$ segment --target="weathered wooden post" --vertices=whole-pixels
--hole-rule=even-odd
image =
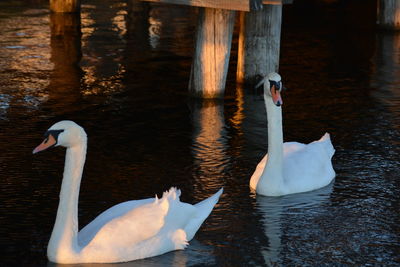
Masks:
[[[264,5],[262,10],[246,12],[241,12],[240,17],[240,29],[238,51],[237,82],[241,83],[245,83],[253,86],[262,77],[273,71],[278,71],[279,65],[280,41],[281,33],[282,11],[282,5]]]
[[[241,32],[241,43],[239,57],[239,64],[238,75],[242,80],[257,75],[264,76],[270,71],[277,70],[278,66],[280,45],[280,33],[282,10],[282,4],[290,3],[294,0],[140,0],[145,1],[162,3],[179,4],[200,7],[198,27],[196,34],[195,51],[191,71],[189,86],[189,90],[192,95],[204,98],[218,98],[223,96],[224,92],[229,61],[232,37],[235,15],[235,11],[250,11],[250,9],[257,9],[264,7],[265,11],[256,12],[242,18],[243,24]],[[252,68],[256,70],[247,70]]]
[[[50,0],[50,9],[52,12],[63,13],[71,13],[80,12],[80,0]]]
[[[382,27],[383,28],[393,30],[400,30],[400,0],[379,0],[378,5],[378,25]]]
[[[194,56],[192,66],[189,84],[189,90],[192,95],[205,98],[217,98],[223,96],[225,86],[230,54],[235,15],[235,11],[221,9],[205,8],[200,8],[199,21],[197,27]]]

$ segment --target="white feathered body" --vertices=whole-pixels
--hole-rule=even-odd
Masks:
[[[78,246],[75,253],[70,254],[62,250],[56,253],[57,258],[51,260],[60,263],[94,263],[123,262],[155,256],[174,250],[184,249],[195,234],[203,222],[208,216],[222,193],[222,189],[212,196],[195,205],[190,205],[179,200],[180,190],[173,188],[164,193],[162,198],[153,198],[123,202],[110,208],[102,213],[78,233]]]
[[[319,140],[308,144],[304,144],[296,142],[287,142],[283,143],[283,161],[282,168],[283,178],[280,184],[279,192],[276,192],[272,195],[283,195],[304,192],[314,190],[325,186],[331,183],[335,176],[335,172],[333,168],[331,160],[335,150],[331,142],[329,134],[327,133]],[[263,174],[268,159],[268,155],[267,153],[257,166],[250,180],[250,187],[255,190],[262,174],[268,176],[267,172]],[[268,184],[268,177],[264,181]]]

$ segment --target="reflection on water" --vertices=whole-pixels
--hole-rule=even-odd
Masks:
[[[400,93],[399,89],[400,81],[400,33],[395,33],[391,34],[378,34],[376,52],[374,58],[375,67],[371,84],[371,86],[376,88],[377,90],[374,95],[384,103],[384,105],[391,109],[392,112],[396,113],[400,112],[397,107],[400,100]]]
[[[256,196],[257,202],[257,208],[263,216],[264,228],[265,234],[268,239],[268,244],[262,251],[266,265],[271,266],[281,266],[280,261],[281,255],[279,254],[283,251],[282,242],[282,235],[286,230],[286,226],[285,224],[291,216],[305,218],[304,229],[301,229],[304,233],[317,226],[312,224],[312,220],[315,215],[320,213],[319,209],[321,209],[323,205],[328,205],[331,192],[333,188],[333,182],[331,184],[319,190],[280,197],[276,197]]]
[[[85,264],[57,264],[49,262],[47,264],[48,267],[159,267],[172,266],[176,267],[207,266],[211,266],[215,264],[213,258],[208,255],[204,253],[208,253],[212,250],[209,247],[205,246],[194,240],[191,242],[191,246],[186,249],[182,251],[176,251],[172,253],[168,253],[163,255],[151,258],[122,263],[116,263],[104,264],[100,263],[92,264],[89,263]]]
[[[123,5],[122,3],[118,6],[125,9],[121,10],[119,10],[116,14],[114,18],[112,18],[113,26],[113,30],[116,31],[119,35],[121,39],[125,36],[127,30],[126,29],[126,23],[125,18],[127,14],[126,8],[126,4],[124,3]]]
[[[126,23],[125,19],[126,15],[126,4],[117,2],[102,6],[88,4],[83,6],[81,14],[82,20],[82,59],[80,63],[83,72],[82,83],[83,90],[82,93],[85,96],[111,95],[120,92],[123,88],[121,84],[115,81],[120,80],[125,70],[120,61],[123,59],[123,53],[126,43],[124,37],[127,31]],[[112,45],[107,40],[113,40]]]
[[[151,9],[150,15],[149,18],[149,34],[150,44],[153,49],[157,48],[159,44],[160,35],[162,30],[162,21],[154,16],[155,15],[154,9]]]
[[[5,16],[0,19],[1,34],[0,43],[0,78],[1,82],[0,101],[0,119],[7,119],[8,108],[16,106],[28,112],[37,109],[39,104],[47,100],[48,95],[45,89],[49,83],[48,76],[53,67],[50,61],[49,44],[48,11],[45,9],[36,9],[19,16]]]
[[[223,111],[223,102],[211,100],[203,101],[194,98],[191,103],[191,113],[193,128],[193,142],[192,149],[194,169],[193,178],[195,180],[194,187],[195,192],[216,192],[219,188],[223,187],[223,180],[224,174],[229,166],[230,159],[227,153],[227,144],[225,128],[225,121]]]
[[[1,266],[55,266],[46,260],[46,249],[56,213],[65,150],[57,148],[32,158],[31,150],[41,140],[42,132],[59,119],[72,119],[84,126],[89,135],[88,156],[81,186],[79,218],[81,225],[85,225],[106,208],[126,200],[151,197],[173,186],[182,188],[182,200],[192,203],[209,196],[224,186],[224,192],[218,204],[185,251],[172,252],[158,257],[117,265],[127,266],[399,266],[400,185],[398,171],[400,167],[399,130],[400,121],[399,34],[377,32],[365,21],[372,21],[374,12],[366,12],[361,22],[356,18],[355,1],[319,3],[317,8],[309,1],[294,1],[293,5],[284,7],[280,71],[287,89],[284,93],[283,122],[285,141],[295,140],[306,143],[318,138],[326,131],[330,132],[336,151],[333,160],[337,176],[333,184],[321,190],[278,198],[254,196],[247,185],[255,167],[267,150],[267,122],[263,97],[249,88],[236,87],[234,80],[228,78],[227,97],[222,101],[198,101],[187,97],[197,9],[132,1],[86,1],[82,7],[81,20],[71,15],[49,15],[47,1],[25,1],[15,0],[0,2],[0,199],[0,247],[2,251]],[[229,68],[235,70],[235,55]],[[235,43],[232,48],[233,55],[237,54]]]
[[[217,173],[222,174],[223,170],[218,168],[227,164],[226,155],[226,140],[223,139],[225,135],[224,131],[225,124],[223,110],[223,104],[212,100],[210,101],[196,101],[192,107],[192,113],[194,128],[194,135],[193,150],[194,158],[197,160],[197,164],[205,175],[213,176],[217,174]]]
[[[79,14],[50,13],[51,38],[50,42],[51,50],[51,56],[50,60],[54,66],[50,78],[50,83],[48,87],[49,97],[50,101],[65,105],[76,103],[79,99],[81,94],[79,90],[81,77],[81,70],[79,66],[79,63],[81,59],[81,27]]]

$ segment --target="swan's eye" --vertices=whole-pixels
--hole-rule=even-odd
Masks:
[[[46,137],[44,141],[45,145],[49,140],[49,137]]]
[[[281,81],[278,82],[273,80],[269,80],[270,84],[270,88],[271,90],[273,86],[275,87],[275,91],[280,91],[282,90]]]
[[[46,132],[44,137],[45,137],[44,143],[47,143],[49,140],[49,136],[52,135],[52,136],[57,142],[59,134],[65,131],[62,128],[62,130],[49,130]]]
[[[281,82],[276,82],[275,85],[275,90],[277,91],[281,91],[282,89]]]
[[[49,139],[50,131],[47,131],[44,135],[44,139],[45,137],[44,142],[47,143]]]
[[[277,87],[280,92],[283,88],[282,85],[282,82],[278,82],[277,84],[279,85]]]

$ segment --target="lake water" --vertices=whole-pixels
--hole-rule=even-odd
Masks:
[[[313,4],[309,1],[295,1],[294,5],[284,6],[280,70],[284,85],[289,89],[283,94],[284,140],[309,143],[329,131],[336,149],[333,161],[337,176],[333,184],[318,191],[281,197],[260,197],[251,192],[248,185],[251,174],[267,150],[266,114],[262,96],[238,86],[235,81],[237,45],[237,30],[234,37],[225,99],[218,101],[202,101],[190,98],[187,93],[197,12],[194,8],[153,4],[146,6],[133,6],[121,0],[83,1],[81,26],[82,36],[70,35],[66,39],[51,37],[50,20],[47,1],[34,0],[28,1],[13,0],[0,2],[0,245],[1,251],[0,266],[54,266],[46,259],[46,249],[55,218],[64,160],[64,149],[58,148],[32,156],[32,149],[40,143],[44,132],[54,123],[63,119],[74,120],[85,128],[89,138],[87,161],[82,182],[79,206],[80,227],[85,225],[103,210],[122,201],[152,197],[175,185],[182,190],[182,201],[194,203],[212,194],[223,186],[225,191],[214,210],[185,251],[171,252],[157,257],[117,265],[127,266],[399,266],[400,262],[400,145],[400,35],[375,29],[374,2],[339,1],[328,4]]]

